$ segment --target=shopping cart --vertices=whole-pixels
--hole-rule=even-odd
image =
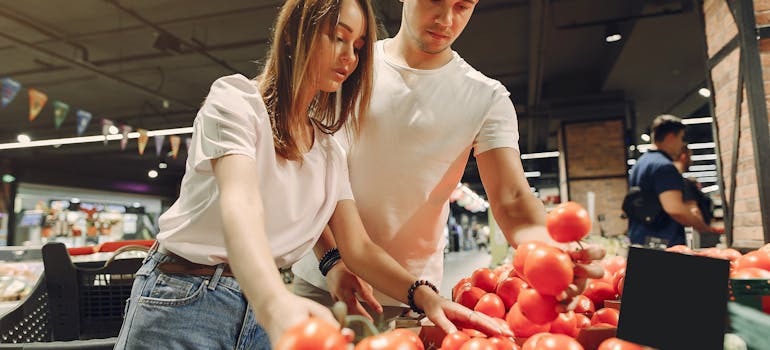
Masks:
[[[147,250],[146,246],[127,245],[119,248],[107,258],[74,263],[63,243],[48,243],[42,249],[44,272],[31,293],[13,310],[0,319],[0,349],[112,349],[121,326],[126,301],[130,295],[135,273],[141,265],[143,258],[139,256],[122,259],[116,259],[119,255],[136,250]]]

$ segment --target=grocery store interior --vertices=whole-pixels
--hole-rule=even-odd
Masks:
[[[465,29],[451,47],[469,64],[508,89],[518,119],[520,157],[531,192],[550,213],[567,201],[578,203],[588,215],[590,229],[582,242],[605,249],[605,278],[595,281],[610,286],[611,304],[599,296],[588,317],[604,307],[620,310],[606,328],[572,329],[581,349],[611,349],[599,343],[614,337],[653,348],[672,349],[684,339],[697,348],[770,349],[770,341],[756,334],[770,334],[770,184],[770,130],[766,98],[770,74],[770,2],[753,0],[479,0]],[[274,23],[283,0],[233,0],[218,2],[199,0],[83,0],[72,2],[0,0],[0,78],[3,84],[0,129],[0,350],[14,343],[29,343],[45,348],[113,348],[135,272],[159,231],[158,218],[177,200],[185,170],[195,117],[216,78],[234,74],[256,78],[268,52]],[[643,249],[668,256],[649,256],[629,239],[629,219],[622,209],[632,171],[639,158],[654,148],[651,127],[654,118],[665,113],[681,118],[691,158],[681,177],[692,180],[710,204],[711,225],[721,233],[702,232],[685,226],[686,242],[679,252],[664,252],[666,242],[645,242]],[[448,199],[449,213],[443,238],[444,268],[439,294],[457,301],[457,285],[482,269],[494,270],[501,283],[511,273],[516,253],[497,224],[472,151],[460,181]],[[373,0],[381,38],[393,37],[401,27],[402,0]],[[642,325],[658,319],[665,309],[672,322],[692,322],[697,331],[668,332],[668,338],[641,334]],[[715,310],[716,325],[690,311],[689,303],[715,301],[696,310]],[[615,275],[621,269],[629,284],[630,305],[618,295]],[[676,276],[713,267],[713,271],[687,287]],[[679,300],[710,284],[718,287],[691,301]],[[716,329],[718,347],[713,339],[691,339],[706,329]],[[285,282],[291,286],[293,276],[288,267],[281,269]],[[656,317],[645,314],[645,306],[668,304],[654,309]],[[520,346],[531,334],[515,330]],[[89,309],[93,299],[101,300],[97,311]],[[661,281],[647,273],[654,266]],[[752,272],[735,275],[741,267]],[[664,301],[650,299],[660,294]]]

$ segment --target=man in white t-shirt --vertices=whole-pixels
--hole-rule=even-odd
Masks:
[[[443,230],[449,214],[449,197],[461,178],[470,152],[474,152],[481,177],[495,218],[507,240],[514,246],[532,239],[552,242],[545,228],[545,212],[542,202],[532,195],[522,167],[518,145],[519,137],[516,114],[508,92],[501,83],[485,76],[466,63],[450,46],[465,27],[478,0],[404,0],[401,27],[395,38],[378,41],[374,49],[375,84],[370,108],[359,137],[348,145],[348,160],[351,185],[362,220],[373,241],[381,246],[409,271],[421,278],[440,284],[443,271]],[[381,311],[379,305],[398,306],[404,305],[375,291],[373,298],[369,286],[350,274],[342,263],[336,264],[324,279],[318,268],[318,257],[335,245],[327,231],[311,253],[294,265],[295,293],[329,305],[331,298],[345,300],[352,309],[367,314],[356,299],[356,294],[377,311]],[[580,265],[578,275],[602,277],[595,266]],[[580,252],[582,261],[601,258],[604,252],[590,250]]]

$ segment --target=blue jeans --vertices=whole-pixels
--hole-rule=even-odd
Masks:
[[[257,324],[252,311],[240,289],[238,282],[232,277],[192,276],[188,275],[164,274],[156,268],[159,263],[175,260],[153,248],[137,273],[132,289],[131,296],[127,303],[125,316],[115,349],[271,349],[270,342],[265,330]]]

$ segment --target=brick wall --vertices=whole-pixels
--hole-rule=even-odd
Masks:
[[[604,214],[605,220],[602,226],[608,234],[613,235],[624,233],[627,229],[627,221],[620,218],[622,200],[628,189],[625,160],[624,127],[621,120],[607,120],[603,121],[587,122],[565,124],[563,132],[564,138],[563,151],[565,155],[569,194],[568,198],[587,207],[587,192],[595,192],[595,215]],[[599,233],[599,225],[594,216],[594,224],[591,233]]]
[[[715,122],[718,127],[719,156],[722,163],[722,178],[725,189],[725,203],[731,197],[730,190],[732,178],[732,168],[735,128],[739,126],[741,134],[739,141],[738,165],[735,180],[736,190],[733,241],[735,246],[744,247],[755,246],[763,242],[762,226],[753,147],[745,94],[745,90],[741,91],[744,95],[739,123],[735,122],[735,110],[739,61],[739,49],[735,49],[710,71],[714,89],[715,109]],[[703,6],[709,59],[713,56],[738,34],[737,26],[725,0],[705,0]],[[770,24],[770,0],[754,0],[757,25]],[[762,52],[763,78],[766,92],[770,83],[770,41],[760,42]]]

